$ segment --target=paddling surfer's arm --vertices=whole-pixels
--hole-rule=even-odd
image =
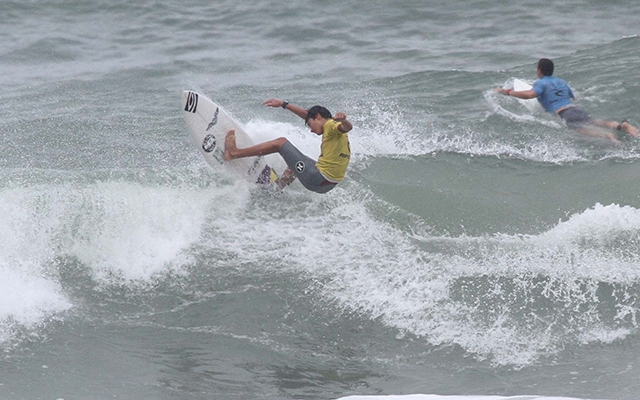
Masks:
[[[279,99],[272,98],[262,103],[267,106],[274,107],[280,107],[288,110],[292,112],[301,118],[306,119],[307,114],[307,110],[298,106],[294,105]]]
[[[511,89],[499,88],[494,89],[494,91],[505,95],[510,96],[522,99],[532,99],[537,97],[537,93],[533,90],[529,90],[515,91]]]

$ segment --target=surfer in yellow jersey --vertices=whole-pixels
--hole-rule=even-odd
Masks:
[[[272,98],[264,102],[265,106],[287,109],[302,118],[313,133],[322,136],[321,153],[317,161],[305,155],[289,142],[286,138],[282,137],[246,148],[241,149],[236,146],[235,130],[231,130],[227,132],[224,157],[227,161],[239,158],[265,155],[278,152],[284,159],[288,167],[281,177],[276,181],[280,188],[291,183],[297,177],[306,188],[317,193],[325,193],[331,190],[344,178],[350,159],[350,148],[348,136],[348,132],[352,130],[352,125],[346,118],[344,112],[339,112],[333,117],[329,110],[324,107],[316,105],[307,110],[303,108],[282,100]]]

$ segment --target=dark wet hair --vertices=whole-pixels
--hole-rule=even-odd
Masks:
[[[324,118],[327,119],[332,119],[332,115],[330,111],[326,108],[318,105],[315,105],[308,110],[305,119],[305,124],[308,125],[308,120],[316,118],[318,114],[319,115]]]
[[[543,58],[539,60],[538,64],[538,68],[542,73],[545,76],[552,76],[554,71],[554,64],[552,60],[545,58]]]

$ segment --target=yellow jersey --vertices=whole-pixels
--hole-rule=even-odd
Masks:
[[[348,133],[344,133],[337,129],[341,123],[331,119],[324,124],[322,138],[321,153],[316,164],[317,168],[327,180],[334,182],[339,182],[344,178],[350,159],[350,149]]]

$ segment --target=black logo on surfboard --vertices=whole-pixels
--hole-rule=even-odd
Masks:
[[[189,92],[188,98],[186,102],[185,109],[183,109],[187,112],[195,113],[197,109],[198,101],[198,94],[194,92]]]
[[[208,125],[208,127],[206,128],[206,132],[207,131],[211,128],[216,125],[218,121],[218,117],[219,109],[217,106],[216,108],[213,119],[212,120]]]
[[[213,151],[215,149],[216,145],[216,140],[214,136],[210,134],[206,136],[205,137],[202,144],[202,148],[205,152],[209,153]]]

